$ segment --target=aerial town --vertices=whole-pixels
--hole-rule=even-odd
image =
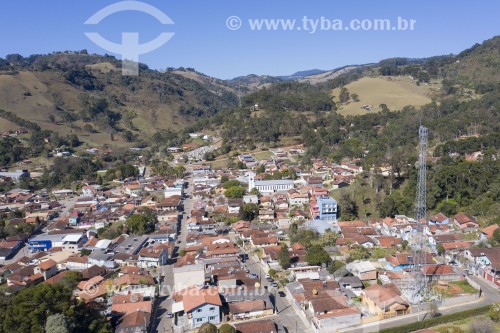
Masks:
[[[407,322],[441,313],[463,310],[500,299],[496,289],[500,284],[500,252],[498,247],[477,249],[474,245],[491,239],[498,225],[480,228],[475,217],[462,213],[450,216],[438,212],[421,222],[425,247],[420,262],[410,247],[419,224],[414,218],[403,215],[363,220],[339,221],[338,214],[342,208],[331,194],[335,189],[349,186],[363,170],[356,161],[338,164],[317,158],[309,170],[282,162],[290,156],[303,153],[301,146],[274,150],[270,158],[259,160],[248,154],[238,155],[242,168],[213,169],[192,151],[184,165],[185,155],[179,151],[174,162],[183,172],[177,177],[161,177],[150,173],[148,165],[135,164],[140,172],[137,177],[113,180],[113,187],[104,191],[96,182],[82,181],[78,190],[30,191],[16,188],[2,194],[0,210],[7,218],[9,227],[30,232],[20,232],[0,242],[0,279],[2,288],[17,290],[38,284],[55,284],[77,271],[80,277],[73,293],[78,300],[96,303],[108,317],[116,323],[116,332],[194,332],[204,324],[230,325],[242,333],[273,332],[358,332],[360,328],[379,328],[396,319]],[[18,180],[30,171],[2,172],[0,177]],[[414,297],[419,276],[423,277],[427,295]],[[272,179],[273,173],[294,170],[287,179]]]
[[[173,0],[54,0],[50,1],[3,1],[0,13],[0,315],[0,333],[500,333],[500,0],[407,1]]]

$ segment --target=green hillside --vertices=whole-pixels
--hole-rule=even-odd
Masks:
[[[65,134],[74,133],[90,144],[111,143],[110,133],[116,133],[114,143],[133,141],[137,139],[150,138],[157,130],[183,128],[200,117],[207,117],[237,105],[237,98],[230,86],[222,84],[218,81],[203,81],[187,77],[176,72],[161,72],[149,70],[143,65],[139,77],[121,75],[120,62],[113,57],[93,55],[81,53],[57,53],[26,58],[16,55],[9,55],[6,60],[0,61],[0,108],[13,113],[19,117],[37,123],[43,129]],[[15,129],[15,125],[2,119],[0,125],[2,131]]]

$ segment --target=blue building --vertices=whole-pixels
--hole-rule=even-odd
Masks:
[[[68,229],[66,232],[58,234],[41,234],[36,236],[32,238],[28,241],[28,248],[31,253],[42,251],[47,251],[53,247],[62,247],[72,241],[74,237],[69,235],[78,235],[82,236],[83,232],[80,230],[76,230]],[[86,242],[86,238],[82,240],[78,240],[80,244]],[[77,240],[79,238],[76,236]]]
[[[194,329],[199,327],[203,324],[208,322],[216,325],[220,323],[220,321],[222,302],[216,287],[204,287],[195,286],[182,290],[178,292],[178,296],[174,296],[174,298],[181,296],[183,309],[176,309],[178,303],[174,303],[172,308],[174,312],[179,312],[179,310],[183,310],[189,320],[191,328]]]
[[[337,201],[333,198],[329,196],[320,196],[317,200],[318,214],[318,218],[321,220],[332,221],[336,221],[337,219]]]

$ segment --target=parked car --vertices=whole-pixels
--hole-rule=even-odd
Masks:
[[[274,288],[278,288],[278,284],[276,282],[272,282],[271,284]]]
[[[173,318],[173,314],[170,312],[166,312],[166,317],[169,318]]]
[[[269,277],[265,279],[269,282],[274,282],[274,279],[270,277]]]

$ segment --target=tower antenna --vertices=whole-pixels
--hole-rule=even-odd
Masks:
[[[415,285],[408,290],[411,303],[419,303],[428,297],[429,293],[424,269],[426,262],[426,254],[424,251],[424,222],[427,216],[426,201],[426,162],[428,135],[428,129],[420,124],[419,131],[419,149],[418,172],[416,199],[416,206],[415,213],[416,227],[412,241],[412,274],[415,279]]]

